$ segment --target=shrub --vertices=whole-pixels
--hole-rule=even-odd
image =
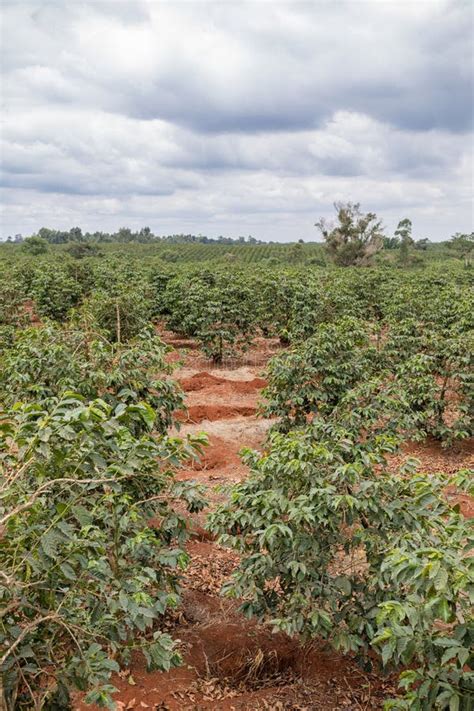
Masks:
[[[235,273],[231,279],[226,272],[216,275],[206,271],[189,279],[179,278],[170,282],[165,297],[167,308],[171,314],[168,320],[168,326],[179,333],[197,338],[206,354],[216,363],[221,363],[224,357],[245,350],[252,338],[252,328],[255,318],[252,307],[253,293],[249,285]]]
[[[155,414],[154,427],[163,433],[171,424],[174,411],[183,408],[183,396],[176,383],[168,378],[173,368],[164,361],[168,349],[152,330],[145,330],[135,339],[126,344],[110,344],[98,334],[74,328],[60,328],[49,323],[40,328],[30,328],[19,332],[10,348],[6,349],[0,362],[0,389],[4,403],[13,404],[16,400],[45,402],[67,389],[74,388],[76,392],[87,398],[101,398],[114,407],[119,403],[134,404],[144,401],[151,406]]]
[[[26,238],[23,243],[22,248],[25,252],[33,256],[37,256],[45,254],[48,250],[48,242],[44,239],[42,237],[33,235],[33,236]]]
[[[177,261],[179,256],[177,252],[172,250],[165,250],[161,252],[160,257],[163,261],[170,263],[173,263]]]
[[[443,490],[451,481],[449,476],[417,474],[411,461],[397,474],[388,470],[385,456],[396,451],[397,439],[389,433],[361,439],[361,432],[354,433],[335,423],[317,420],[308,428],[287,434],[273,433],[265,454],[247,450],[243,460],[250,468],[250,478],[234,487],[229,500],[210,516],[209,528],[220,535],[220,542],[238,550],[242,560],[226,593],[244,600],[242,611],[271,623],[275,629],[309,638],[318,636],[329,640],[338,650],[351,651],[369,663],[371,648],[381,650],[384,665],[413,665],[413,671],[401,677],[416,710],[443,707],[457,708],[466,684],[472,683],[472,676],[464,668],[469,658],[473,632],[469,630],[470,604],[468,594],[474,590],[473,559],[466,550],[470,530],[467,521],[447,503]]]
[[[79,304],[83,292],[80,283],[68,274],[67,270],[56,266],[44,265],[44,267],[35,271],[32,279],[31,288],[31,295],[35,302],[39,314],[43,317],[47,317],[59,321],[64,321],[71,309]]]
[[[369,336],[362,323],[354,319],[346,318],[335,324],[321,324],[316,334],[295,349],[274,357],[270,362],[268,368],[268,385],[263,392],[265,403],[262,409],[266,416],[279,418],[279,428],[286,431],[292,427],[304,424],[308,421],[307,417],[331,412],[346,392],[362,379],[369,376],[374,367],[376,351],[370,344]]]
[[[85,318],[99,329],[113,342],[125,342],[134,337],[149,324],[151,315],[151,300],[148,288],[144,285],[117,290],[114,294],[103,290],[97,290],[92,293],[85,302],[82,309]]]
[[[431,435],[449,445],[454,439],[468,438],[472,433],[472,360],[473,344],[472,333],[451,325],[441,330],[436,330],[431,326],[412,319],[408,319],[391,328],[384,345],[381,356],[389,367],[404,404],[405,418],[400,424],[408,437],[419,440]]]
[[[3,613],[0,620],[0,700],[6,709],[69,705],[69,692],[73,687],[88,692],[86,701],[112,707],[110,674],[129,662],[134,649],[143,651],[149,668],[168,669],[181,661],[174,642],[160,627],[160,619],[179,602],[178,570],[186,565],[187,556],[183,548],[187,535],[186,519],[174,507],[175,500],[192,511],[201,509],[203,501],[192,483],[175,483],[172,469],[184,458],[195,454],[200,439],[184,441],[174,438],[149,436],[156,416],[147,403],[121,404],[114,408],[99,399],[88,402],[70,392],[44,406],[39,404],[19,405],[3,415],[0,430],[1,474],[0,481],[0,600]],[[154,526],[147,525],[152,515],[156,522]]]
[[[75,259],[83,259],[89,257],[95,257],[102,256],[98,245],[90,242],[71,242],[66,249],[67,253]]]

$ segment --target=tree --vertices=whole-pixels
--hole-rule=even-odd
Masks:
[[[423,238],[416,241],[415,241],[414,245],[416,250],[426,251],[430,242],[429,238]]]
[[[406,218],[400,220],[397,227],[394,233],[396,237],[400,238],[401,241],[405,241],[409,244],[413,244],[412,233],[412,223],[410,219]]]
[[[337,225],[328,224],[324,217],[314,224],[320,231],[325,241],[328,252],[335,263],[340,266],[361,266],[369,264],[372,257],[383,247],[383,239],[382,222],[378,219],[376,214],[370,212],[365,214],[361,212],[359,203],[344,203],[340,202],[334,204],[337,215]]]
[[[116,234],[116,238],[118,242],[129,242],[133,241],[133,234],[130,228],[126,227],[121,227]]]
[[[408,218],[404,218],[399,222],[394,234],[400,241],[400,260],[403,264],[407,264],[409,257],[409,249],[414,243],[412,236],[412,223]]]
[[[69,234],[69,238],[71,241],[75,241],[79,242],[83,240],[84,239],[81,228],[79,227],[74,227],[70,229]]]
[[[38,235],[44,239],[48,242],[52,244],[56,244],[65,243],[73,239],[70,232],[56,230],[44,227],[43,227],[38,231]],[[80,231],[80,228],[72,228],[75,229]]]
[[[471,266],[472,255],[474,250],[474,232],[469,233],[471,234],[457,233],[453,236],[448,244],[449,248],[455,251],[459,258],[464,260],[464,266],[467,268]]]
[[[34,235],[24,240],[23,249],[28,253],[34,256],[38,256],[44,254],[48,251],[48,244],[46,240],[41,237]]]
[[[138,239],[140,242],[144,242],[144,243],[152,241],[154,238],[153,232],[152,234],[150,227],[146,226],[142,228],[141,228],[139,233],[138,235]]]
[[[383,238],[383,249],[390,250],[398,249],[400,246],[400,242],[399,238],[394,236],[390,237],[387,236]]]

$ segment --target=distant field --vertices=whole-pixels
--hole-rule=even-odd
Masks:
[[[275,265],[317,264],[330,266],[323,244],[314,242],[302,244],[300,252],[298,246],[295,254],[295,244],[271,244],[251,245],[241,244],[235,245],[190,243],[192,244],[177,244],[158,241],[151,243],[130,242],[126,243],[99,243],[100,252],[105,255],[117,254],[128,255],[134,258],[160,258],[170,263],[218,262],[223,263],[251,264],[271,261]],[[455,252],[447,247],[447,243],[430,244],[427,250],[414,252],[420,262],[419,267],[425,262],[452,260],[456,258]],[[21,245],[0,243],[0,258],[19,257],[22,253]],[[396,262],[397,250],[383,250],[376,258],[376,263],[382,264]],[[49,249],[53,254],[67,249],[68,244],[50,244]]]
[[[225,261],[235,261],[248,264],[269,259],[276,259],[283,262],[291,262],[293,259],[291,250],[293,245],[285,244],[244,245],[198,244],[172,244],[159,242],[151,244],[137,244],[133,243],[125,244],[105,244],[100,246],[105,253],[124,252],[134,256],[169,256],[172,262],[175,254],[177,262]],[[324,259],[324,250],[322,244],[312,243],[303,245],[301,260],[314,258]]]
[[[207,262],[223,264],[227,263],[244,265],[259,264],[273,266],[280,264],[286,266],[311,265],[331,267],[331,263],[326,254],[323,244],[315,242],[300,244],[272,244],[249,245],[245,244],[176,244],[158,241],[149,243],[131,242],[102,242],[98,244],[102,256],[122,254],[137,259],[157,258],[172,264],[189,264]],[[412,266],[421,266],[428,263],[448,261],[457,261],[455,252],[447,246],[447,241],[434,244],[430,244],[426,250],[415,250],[411,253],[417,258]],[[21,244],[0,243],[0,260],[22,259],[24,255]],[[384,250],[374,260],[375,264],[397,265],[398,250]],[[67,251],[69,243],[49,245],[49,254]]]

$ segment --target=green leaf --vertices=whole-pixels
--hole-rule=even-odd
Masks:
[[[76,580],[76,574],[73,568],[69,563],[65,562],[64,562],[60,564],[60,569],[66,578],[72,581]]]

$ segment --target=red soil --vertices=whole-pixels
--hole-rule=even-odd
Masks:
[[[188,393],[205,389],[211,388],[216,392],[220,393],[224,390],[231,391],[244,394],[258,392],[268,384],[264,378],[256,377],[248,381],[230,381],[224,378],[205,372],[200,372],[188,378],[183,378],[179,380],[181,386],[184,391]]]
[[[219,593],[238,563],[238,554],[218,545],[203,527],[206,514],[199,514],[191,522],[193,536],[187,547],[192,559],[183,576],[183,605],[179,616],[166,626],[175,639],[179,639],[184,662],[182,666],[167,673],[146,671],[142,657],[135,656],[130,670],[114,677],[113,684],[119,689],[117,709],[152,709],[164,711],[185,711],[214,710],[228,711],[289,710],[348,711],[382,709],[384,699],[394,695],[393,678],[363,672],[350,656],[336,653],[319,642],[306,647],[283,634],[273,634],[268,628],[246,619],[237,611],[238,603],[221,597]],[[232,369],[216,368],[209,372],[209,362],[190,344],[179,339],[180,347],[187,347],[185,365],[175,374],[187,396],[188,415],[179,432],[185,434],[205,430],[209,435],[209,444],[200,463],[190,462],[177,476],[183,479],[195,479],[208,486],[208,497],[211,506],[223,499],[223,494],[215,489],[215,483],[238,481],[247,475],[238,451],[245,446],[260,448],[271,422],[255,415],[260,390],[267,383],[261,376],[261,366],[277,348],[276,343],[262,344]],[[393,458],[391,466],[397,466],[405,456],[416,456],[428,471],[454,471],[472,465],[473,446],[464,444],[454,451],[444,450],[434,443],[420,445],[408,444],[402,457]],[[451,491],[466,512],[473,513],[473,500]],[[167,342],[177,343],[177,338],[162,332]],[[78,702],[75,708],[83,710],[89,708]]]
[[[240,415],[247,417],[255,414],[256,407],[236,405],[201,405],[188,406],[187,410],[187,415],[179,415],[178,420],[182,417],[184,421],[194,423],[199,423],[206,420],[211,421],[215,421],[232,418]]]
[[[194,473],[197,471],[203,472],[211,471],[215,469],[221,469],[230,465],[236,466],[240,466],[240,458],[237,451],[233,448],[229,447],[229,443],[219,437],[213,435],[209,437],[209,445],[205,448],[204,453],[199,461],[194,461],[190,463],[191,468]]]
[[[38,327],[42,325],[42,322],[36,311],[36,305],[34,301],[30,299],[23,301],[23,314],[25,315],[31,326]]]

